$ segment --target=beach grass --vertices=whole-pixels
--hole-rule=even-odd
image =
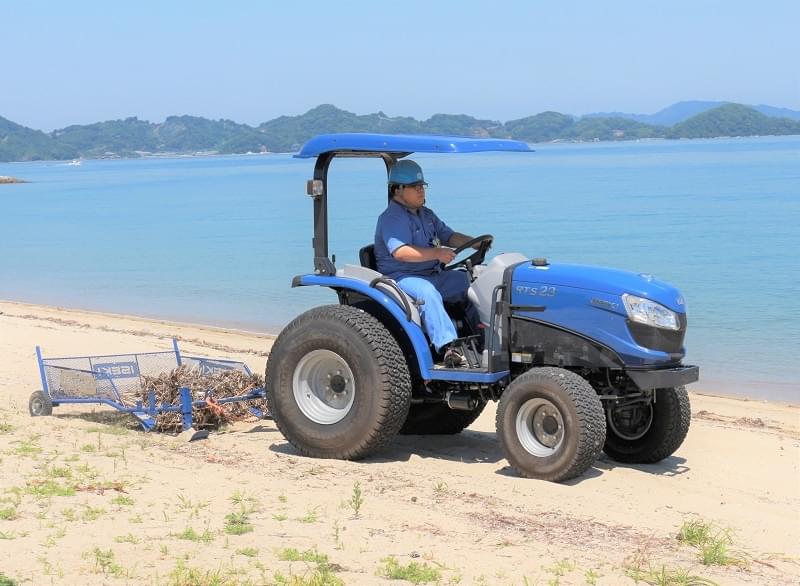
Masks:
[[[226,534],[233,535],[240,535],[254,531],[254,526],[250,523],[248,514],[244,511],[237,512],[226,515],[226,524],[224,529]]]
[[[423,584],[440,581],[442,577],[440,569],[430,565],[426,562],[419,563],[412,561],[405,565],[401,564],[395,556],[390,556],[381,560],[382,564],[378,570],[378,575],[393,580],[402,580],[410,582],[414,584]]]
[[[195,542],[210,543],[214,538],[213,534],[206,528],[202,533],[198,533],[193,527],[187,526],[183,531],[177,534],[171,534],[179,539]]]
[[[327,555],[319,552],[316,548],[301,551],[295,548],[285,548],[277,552],[277,558],[282,561],[295,562],[303,562],[313,565],[313,571],[300,576],[292,575],[288,578],[280,573],[276,574],[276,582],[301,586],[340,586],[345,583],[335,575],[334,570],[337,566],[331,564]]]
[[[735,547],[732,530],[716,527],[713,523],[700,519],[693,519],[683,524],[678,533],[678,540],[683,543],[698,550],[698,556],[701,563],[707,566],[724,566],[733,565],[743,567],[747,567],[749,563],[748,555]]]

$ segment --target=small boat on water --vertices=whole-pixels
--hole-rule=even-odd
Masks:
[[[73,160],[65,165],[70,166],[80,166],[82,163],[83,162],[79,159],[73,159]]]

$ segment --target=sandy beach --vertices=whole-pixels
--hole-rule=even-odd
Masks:
[[[243,421],[191,444],[169,435],[142,432],[131,418],[104,406],[70,405],[56,407],[52,417],[29,417],[28,397],[41,387],[34,349],[38,343],[45,356],[73,356],[168,350],[174,336],[185,353],[246,361],[253,371],[263,373],[272,339],[270,335],[0,301],[0,584],[402,584],[390,577],[403,574],[410,581],[446,584],[689,584],[691,575],[719,584],[800,584],[800,407],[705,395],[701,383],[691,387],[692,423],[687,440],[674,456],[655,466],[620,465],[602,456],[584,477],[562,484],[521,479],[504,459],[494,433],[494,404],[467,431],[453,437],[401,436],[375,457],[357,463],[300,457],[269,420]],[[723,564],[703,564],[703,546],[678,540],[679,531],[702,526],[723,551]]]

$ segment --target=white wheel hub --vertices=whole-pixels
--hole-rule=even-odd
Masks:
[[[301,412],[313,422],[324,425],[332,425],[342,420],[349,412],[353,405],[355,394],[354,376],[346,361],[338,354],[330,350],[320,349],[306,354],[298,363],[294,370],[292,382],[294,398]]]
[[[560,412],[553,403],[543,398],[535,398],[527,401],[522,405],[517,414],[515,424],[517,436],[523,448],[529,453],[537,457],[546,457],[555,453],[562,445],[564,438],[564,423]]]

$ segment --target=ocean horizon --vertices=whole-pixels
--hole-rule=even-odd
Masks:
[[[494,233],[493,254],[512,251],[557,262],[598,265],[649,273],[678,287],[688,302],[687,363],[701,366],[701,380],[692,388],[721,394],[793,402],[800,400],[800,372],[795,359],[800,310],[788,301],[798,284],[800,232],[800,136],[782,137],[532,145],[536,152],[411,156],[423,166],[429,184],[428,203],[453,229],[470,234]],[[0,186],[0,299],[20,301],[276,333],[295,316],[314,305],[337,302],[334,292],[318,288],[290,288],[293,275],[312,272],[312,201],[305,193],[305,180],[312,177],[314,163],[284,154],[85,160],[79,166],[61,162],[0,163],[0,175],[12,175],[30,183]],[[357,262],[358,249],[372,240],[375,220],[386,204],[385,170],[380,160],[342,159],[331,165],[329,199],[330,247],[338,266]]]

